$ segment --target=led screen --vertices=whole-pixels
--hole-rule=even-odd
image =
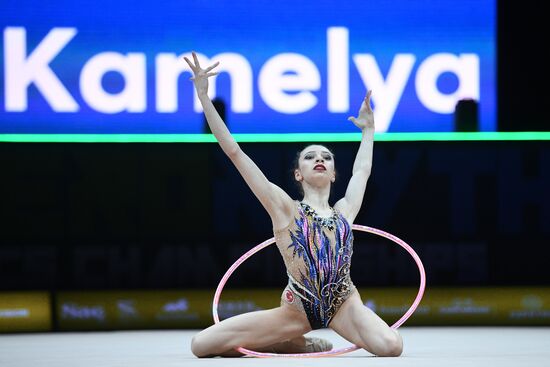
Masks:
[[[496,131],[495,70],[495,0],[381,1],[176,1],[164,2],[142,1],[3,1],[0,17],[3,33],[0,111],[0,134],[195,134],[205,132],[200,105],[195,97],[188,68],[182,58],[192,50],[197,51],[204,66],[220,60],[219,75],[211,79],[210,97],[222,99],[226,106],[226,120],[232,132],[244,134],[303,133],[350,133],[358,130],[346,117],[356,114],[367,89],[372,89],[377,132],[448,132],[454,130],[453,114],[458,100],[468,98],[479,102],[479,131]]]

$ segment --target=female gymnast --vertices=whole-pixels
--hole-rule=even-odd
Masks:
[[[295,201],[283,190],[268,180],[257,166],[240,148],[232,136],[207,95],[209,77],[219,73],[212,71],[219,63],[203,69],[193,51],[193,62],[185,58],[194,74],[192,78],[210,128],[224,152],[234,164],[246,182],[268,213],[272,221],[276,243],[286,266],[289,282],[282,295],[280,307],[237,315],[207,328],[193,337],[191,348],[196,357],[229,356],[241,356],[234,348],[241,347],[249,349],[279,353],[300,353],[328,350],[332,347],[328,341],[319,338],[303,337],[310,330],[329,327],[350,342],[377,356],[400,356],[403,349],[402,337],[364,304],[350,278],[350,262],[352,253],[353,237],[351,226],[360,209],[371,169],[374,131],[374,119],[370,103],[371,91],[368,92],[360,108],[358,116],[348,118],[362,131],[362,138],[345,195],[330,208],[329,202],[330,188],[335,179],[335,167],[333,154],[323,145],[308,145],[297,155],[294,177],[301,185],[303,196],[302,201]]]

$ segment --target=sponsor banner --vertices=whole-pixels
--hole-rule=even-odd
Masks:
[[[205,326],[211,319],[211,300],[213,295],[213,291],[200,290],[196,291],[117,291],[91,292],[62,292],[57,295],[56,310],[59,330],[89,330],[122,329],[171,328],[193,328]]]
[[[50,296],[48,292],[0,292],[0,332],[44,331],[50,331],[52,327]]]
[[[208,326],[213,323],[212,312],[212,301],[214,292],[210,290],[195,290],[191,291],[115,291],[93,292],[60,292],[57,297],[57,318],[59,330],[134,329],[161,328],[196,328]],[[274,290],[228,290],[219,304],[218,312],[221,319],[241,313],[277,307],[280,291]]]
[[[201,290],[184,291],[64,292],[59,294],[57,300],[57,317],[60,330],[89,330],[171,328],[201,328],[213,324],[212,307],[213,291]],[[550,288],[435,288],[427,290],[422,301],[414,314],[404,325],[550,325]],[[360,288],[359,291],[365,304],[390,324],[398,320],[407,310],[414,300],[417,290],[412,288]],[[279,305],[282,290],[276,289],[259,290],[255,289],[228,290],[223,293],[218,309],[220,320],[242,313],[272,308]]]
[[[427,288],[421,303],[413,315],[405,325],[550,325],[550,288],[538,287],[513,288],[504,287],[500,288]],[[360,289],[361,296],[365,304],[382,317],[390,324],[396,321],[405,313],[412,303],[418,290],[410,289],[391,288],[393,289]]]

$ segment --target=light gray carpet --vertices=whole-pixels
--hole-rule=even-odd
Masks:
[[[550,328],[520,328],[442,327],[438,328],[404,327],[399,329],[404,339],[404,353],[400,358],[375,358],[365,351],[358,351],[338,357],[314,359],[286,359],[227,358],[197,359],[190,352],[190,340],[195,331],[131,331],[75,333],[13,334],[0,335],[0,367],[92,367],[115,366],[135,367],[192,366],[283,366],[343,366],[347,367],[362,366],[408,366],[423,367],[484,366],[512,367],[525,366],[550,366]],[[348,344],[331,330],[319,330],[309,334],[329,338],[337,348]]]

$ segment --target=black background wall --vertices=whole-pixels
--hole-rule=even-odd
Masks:
[[[550,130],[550,120],[545,107],[550,99],[549,85],[550,77],[548,60],[543,56],[546,52],[549,29],[546,7],[542,0],[529,0],[521,2],[505,1],[497,1],[498,17],[497,21],[498,95],[498,102],[499,128],[503,131],[530,130]]]
[[[213,287],[230,264],[247,249],[271,235],[269,218],[229,162],[215,144],[27,144],[1,143],[0,148],[0,289],[45,289],[182,288]],[[428,281],[433,285],[549,285],[550,231],[550,142],[506,142],[376,143],[374,167],[362,210],[356,222],[387,230],[409,241],[420,254],[428,271]],[[546,107],[549,101],[547,64],[542,56],[548,32],[541,1],[498,2],[498,114],[500,131],[549,130],[550,124]],[[355,282],[362,285],[414,285],[417,278],[413,263],[403,252],[376,237],[358,234],[355,249],[353,275]],[[289,170],[295,154],[304,144],[275,143],[271,144],[243,144],[243,148],[258,164],[270,179],[298,197]],[[235,286],[280,286],[284,284],[284,268],[275,248],[270,248],[243,267],[233,281]],[[357,147],[356,143],[328,144],[335,151],[340,184],[334,188],[333,198],[343,194]]]

